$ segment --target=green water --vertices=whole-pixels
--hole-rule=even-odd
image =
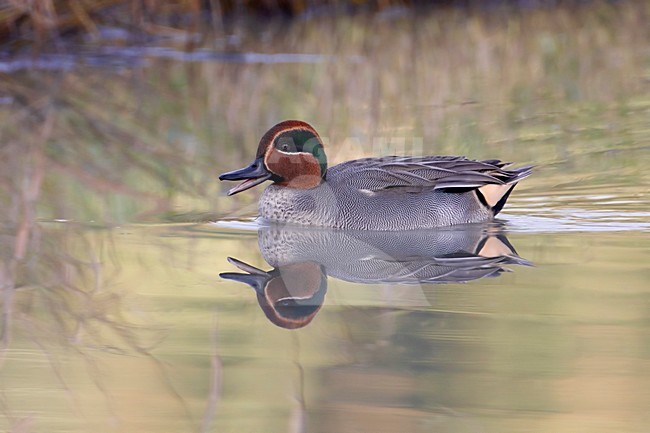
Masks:
[[[0,429],[14,432],[422,432],[646,432],[650,427],[650,129],[650,36],[645,2],[593,5],[575,9],[474,12],[455,10],[411,16],[306,19],[249,28],[244,23],[210,36],[196,55],[183,54],[183,41],[164,40],[131,49],[107,41],[66,48],[76,56],[43,56],[56,67],[52,71],[3,60],[0,107],[0,196],[3,212],[0,239],[2,330],[0,337]],[[538,165],[533,176],[518,185],[496,225],[377,238],[372,234],[301,232],[260,226],[253,219],[261,187],[228,198],[216,175],[251,162],[260,136],[273,124],[287,117],[310,121],[323,136],[330,165],[354,158],[390,154],[458,154]],[[278,293],[263,285],[260,298],[249,285],[219,276],[244,269],[281,286]],[[261,307],[301,325],[290,331],[269,320]],[[497,240],[509,250],[496,258],[483,250],[487,239]],[[233,61],[212,54],[233,51],[249,54]]]

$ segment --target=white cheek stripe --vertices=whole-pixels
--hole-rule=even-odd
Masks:
[[[283,154],[288,156],[295,155],[310,155],[314,156],[311,153],[307,152],[289,152],[283,151],[279,149],[275,148],[275,152],[276,151]]]

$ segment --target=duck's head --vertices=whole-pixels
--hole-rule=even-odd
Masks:
[[[322,265],[308,261],[284,265],[267,272],[233,258],[229,256],[228,261],[245,273],[228,272],[219,274],[222,278],[245,283],[252,287],[256,292],[259,305],[269,320],[276,325],[288,329],[302,328],[311,322],[322,306],[327,289],[327,276]]]
[[[242,180],[245,181],[229,190],[228,195],[232,195],[253,187],[267,180],[271,180],[277,185],[301,189],[309,189],[318,186],[324,179],[327,168],[327,162],[322,142],[318,134],[313,127],[305,122],[294,120],[288,120],[277,124],[267,131],[261,139],[259,143],[255,160],[247,167],[237,170],[221,174],[218,179],[231,181]]]

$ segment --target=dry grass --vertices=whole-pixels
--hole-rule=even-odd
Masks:
[[[152,16],[167,17],[181,13],[198,15],[201,3],[197,0],[179,0],[170,2],[156,1],[142,2],[138,1],[110,0],[86,0],[78,1],[56,0],[34,0],[28,1],[8,0],[0,8],[0,40],[22,39],[34,41],[41,44],[48,40],[70,32],[81,30],[90,33],[96,33],[98,25],[119,22],[135,27],[146,25]]]
[[[156,0],[138,1],[118,0],[6,0],[0,3],[0,43],[18,46],[33,44],[38,48],[49,42],[58,40],[61,36],[73,34],[98,35],[100,27],[115,27],[150,35],[162,35],[180,31],[194,33],[220,27],[233,18],[244,16],[262,18],[323,16],[342,15],[359,12],[385,12],[389,15],[403,13],[409,10],[426,10],[432,7],[446,8],[450,6],[460,7],[464,14],[473,7],[485,7],[482,1],[452,0],[436,0],[432,1],[418,0],[174,0],[170,1]],[[509,7],[520,8],[520,2],[516,0],[501,0],[500,5],[504,8]],[[551,6],[582,4],[578,0],[553,1]],[[490,9],[496,5],[491,2]]]

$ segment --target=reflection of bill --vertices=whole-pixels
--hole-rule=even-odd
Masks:
[[[310,323],[322,305],[327,288],[327,276],[322,266],[314,262],[303,262],[286,265],[266,272],[233,258],[229,258],[229,262],[246,273],[223,273],[219,275],[223,278],[234,280],[248,284],[256,291],[258,302],[264,313],[271,322],[281,327],[289,329],[301,328]]]
[[[531,265],[521,258],[498,227],[480,225],[445,230],[394,232],[377,232],[310,229],[301,227],[273,226],[261,228],[258,234],[260,250],[264,258],[274,269],[267,272],[232,258],[228,261],[245,273],[222,273],[220,277],[245,283],[255,289],[261,309],[275,325],[291,329],[299,328],[309,324],[322,305],[327,288],[327,276],[355,283],[374,284],[386,283],[415,285],[465,282],[486,277],[495,277],[507,270],[506,265]]]

